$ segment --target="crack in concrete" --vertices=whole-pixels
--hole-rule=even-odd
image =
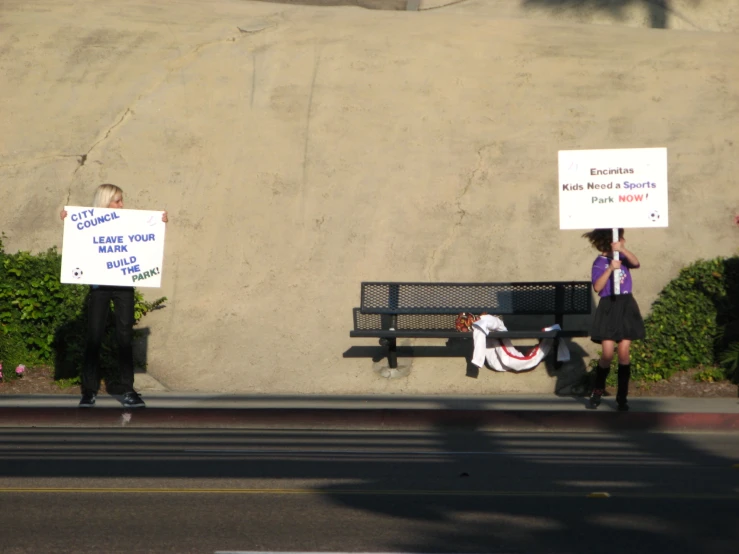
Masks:
[[[476,165],[470,174],[466,184],[462,191],[457,198],[457,202],[458,204],[468,191],[476,177],[482,170],[483,165],[483,151],[495,145],[495,143],[491,143],[481,146],[477,151],[477,161]]]
[[[436,265],[437,259],[442,252],[447,249],[452,242],[456,239],[462,226],[467,213],[461,205],[463,199],[467,194],[474,182],[476,177],[482,170],[484,165],[483,160],[483,152],[487,149],[494,145],[494,143],[484,145],[477,150],[477,162],[461,191],[454,200],[457,210],[458,218],[451,228],[445,239],[430,253],[425,272],[426,279],[430,281],[437,280],[433,273]]]
[[[249,28],[243,28],[237,26],[238,32],[246,34],[255,34],[275,26],[277,24],[264,24],[258,23]]]
[[[188,52],[174,60],[164,75],[144,92],[138,95],[131,104],[104,133],[101,138],[95,141],[85,153],[75,154],[39,156],[13,163],[0,164],[0,168],[11,168],[43,160],[70,158],[76,158],[77,166],[72,173],[73,177],[81,167],[85,166],[94,150],[110,137],[114,130],[123,124],[134,114],[133,106],[140,103],[142,99],[150,95],[162,85],[174,72],[182,70],[191,60],[195,56],[206,47],[213,45],[236,41],[236,36],[225,39],[214,40],[197,45]],[[250,29],[236,28],[242,33],[250,35],[275,26],[277,24],[265,25]],[[71,185],[67,194],[67,203],[71,197]]]
[[[419,4],[418,8],[414,11],[427,11],[445,8],[448,7],[469,1],[467,0],[453,0],[449,2],[449,3],[437,6],[433,6],[426,8],[421,8]]]
[[[78,158],[79,160],[80,155],[76,154],[58,154],[52,155],[39,156],[27,159],[12,163],[0,164],[0,168],[11,168],[28,164],[44,160],[51,160],[69,158]]]
[[[214,45],[229,42],[235,42],[235,37],[228,37],[230,38],[211,41],[196,45],[190,51],[176,59],[172,63],[164,76],[147,90],[139,95],[123,113],[114,124],[110,126],[102,137],[93,143],[86,153],[78,156],[78,166],[73,173],[74,174],[85,164],[93,150],[110,137],[111,133],[118,127],[124,123],[129,117],[135,113],[131,107],[141,102],[142,99],[150,95],[157,89],[175,72],[180,70],[191,61],[192,58],[205,48]]]
[[[304,145],[302,165],[302,179],[299,188],[299,213],[301,222],[305,222],[305,218],[306,210],[305,206],[306,202],[306,189],[308,178],[308,174],[310,163],[310,147],[311,125],[313,114],[314,94],[321,57],[321,47],[315,53],[315,58],[306,114],[304,129]],[[306,230],[305,224],[302,230]]]
[[[250,99],[250,108],[253,108],[256,90],[256,80],[257,82],[256,67],[257,63],[256,52],[252,51],[252,83]]]
[[[314,94],[318,71],[321,58],[320,51],[316,53],[308,100],[308,104],[306,116],[305,127],[303,166],[303,185],[305,185],[307,178],[307,169],[309,158],[310,126],[312,118],[313,102]]]
[[[457,208],[458,220],[452,226],[450,231],[447,236],[439,245],[439,246],[430,253],[428,262],[426,266],[425,274],[428,281],[433,281],[437,279],[434,273],[438,254],[439,255],[448,248],[451,243],[456,239],[463,222],[467,214],[465,210],[460,207]]]
[[[115,123],[108,128],[103,137],[99,139],[88,149],[87,153],[83,154],[78,157],[78,166],[74,169],[73,175],[76,174],[79,169],[84,166],[87,159],[94,149],[105,140],[108,139],[111,133],[126,120],[129,115],[134,113],[132,109],[128,107]],[[140,96],[137,101],[141,98]]]

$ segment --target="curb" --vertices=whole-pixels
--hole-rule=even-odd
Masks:
[[[444,429],[517,431],[715,431],[726,432],[739,431],[739,414],[715,413],[676,413],[591,411],[481,410],[355,409],[288,409],[149,408],[138,410],[96,407],[92,409],[66,408],[0,408],[0,427],[71,427],[94,428],[128,427],[135,428],[231,428],[238,429],[271,428],[391,430],[414,429]]]

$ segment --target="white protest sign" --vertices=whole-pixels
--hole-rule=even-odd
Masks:
[[[64,221],[64,228],[61,273],[61,283],[153,287],[160,287],[166,223],[162,221],[162,211],[152,211],[66,206],[67,216]]]
[[[559,151],[559,189],[560,229],[633,228],[668,227],[668,215],[667,148],[641,148],[636,149],[584,150]]]

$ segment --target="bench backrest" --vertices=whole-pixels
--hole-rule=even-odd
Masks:
[[[438,314],[403,314],[395,315],[362,313],[361,308],[353,308],[354,330],[385,330],[391,328],[398,330],[426,330],[433,331],[446,330],[450,331],[455,330],[456,313]]]
[[[384,282],[362,282],[361,287],[361,311],[366,314],[455,314],[462,311],[466,311],[478,314],[482,312],[498,315],[556,315],[591,314],[592,284],[588,281],[571,281],[567,282],[462,283]]]

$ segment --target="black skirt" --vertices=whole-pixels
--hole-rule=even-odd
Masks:
[[[601,297],[596,311],[591,330],[591,341],[600,344],[604,339],[618,342],[624,340],[637,340],[645,338],[645,332],[644,323],[637,303],[632,294],[623,294]]]

